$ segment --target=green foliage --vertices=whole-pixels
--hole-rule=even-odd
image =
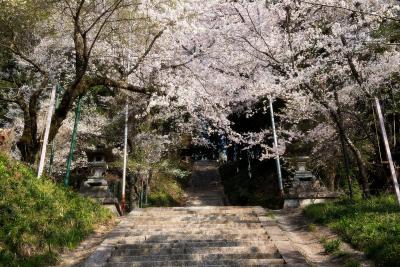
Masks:
[[[323,246],[326,253],[331,254],[340,250],[341,241],[338,239],[334,239],[332,240],[328,240],[323,242]]]
[[[38,179],[33,171],[23,164],[15,162],[0,154],[0,266],[44,266],[52,263],[56,260],[58,251],[64,247],[72,248],[93,231],[94,225],[108,221],[112,216],[110,212],[97,203],[81,196],[46,178]]]
[[[360,267],[361,265],[359,261],[355,259],[350,258],[346,260],[345,263],[344,267]]]
[[[156,191],[151,193],[148,200],[149,202],[149,206],[164,207],[171,206],[177,203],[174,199],[172,195],[168,192],[162,191],[163,190],[158,190]]]
[[[375,261],[378,266],[400,266],[400,209],[394,196],[382,196],[373,198],[366,200],[357,200],[353,202],[349,200],[343,200],[336,202],[311,205],[306,208],[304,212],[307,217],[311,218],[315,222],[327,225],[335,230],[343,239],[359,249],[363,250],[369,258]]]
[[[307,227],[308,231],[313,232],[315,232],[317,229],[316,225],[312,223],[310,224],[308,224]]]
[[[387,21],[389,22],[382,23],[378,29],[373,33],[372,37],[379,38],[385,38],[388,42],[393,43],[398,43],[400,40],[400,30],[399,32],[400,27],[400,23],[397,21]]]
[[[32,49],[32,47],[40,41],[36,38],[41,33],[36,26],[38,24],[49,16],[54,1],[36,0],[16,0],[12,1],[0,1],[0,17],[2,18],[0,21],[0,34],[2,37],[2,43],[7,45],[16,44],[23,52],[27,52]],[[31,34],[34,27],[35,29],[35,34]],[[1,55],[4,50],[3,48],[0,52]],[[47,26],[50,28],[51,24]]]
[[[183,204],[184,191],[184,187],[186,187],[190,177],[190,173],[188,170],[189,166],[184,166],[179,162],[175,160],[162,160],[159,164],[155,164],[153,181],[151,183],[151,191],[148,198],[149,202],[149,206],[174,206]]]

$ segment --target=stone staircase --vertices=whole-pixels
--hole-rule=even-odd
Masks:
[[[191,183],[188,192],[187,207],[161,208],[148,208],[134,210],[122,219],[120,224],[111,232],[102,244],[85,262],[84,267],[129,267],[140,266],[144,267],[157,266],[262,266],[290,266],[297,267],[308,266],[303,256],[291,246],[291,243],[272,217],[267,215],[267,211],[260,207],[241,207],[225,206],[224,193],[220,182],[216,161],[201,161],[195,163]]]
[[[99,266],[106,267],[161,266],[308,266],[301,254],[289,245],[291,244],[262,207],[255,207],[203,206],[204,207],[154,208],[139,209],[132,212],[123,220],[86,262],[85,266],[95,267]]]
[[[191,179],[189,188],[186,190],[188,197],[186,205],[189,206],[223,206],[227,204],[227,200],[224,196],[224,191],[220,179],[218,171],[217,163],[214,161],[209,161],[205,160],[196,162],[193,167],[193,171]]]

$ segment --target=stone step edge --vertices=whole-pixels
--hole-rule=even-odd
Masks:
[[[219,247],[224,248],[232,247],[230,248],[245,247],[249,247],[257,245],[257,247],[264,246],[271,246],[276,247],[274,243],[270,240],[264,241],[266,240],[251,240],[233,241],[219,240],[221,241],[215,240],[211,241],[207,240],[203,240],[199,241],[193,241],[185,242],[187,241],[177,242],[161,242],[147,243],[121,244],[110,244],[106,242],[104,244],[105,246],[112,247],[115,249],[135,249],[132,247],[150,248],[154,248],[158,247],[165,248],[172,248],[193,247],[202,248],[206,247],[213,248]],[[201,244],[208,245],[206,246],[195,246]]]
[[[199,247],[196,248],[180,247],[173,248],[169,247],[162,247],[158,249],[146,248],[117,248],[112,251],[112,256],[121,256],[125,255],[132,256],[147,256],[155,255],[160,256],[175,255],[179,254],[183,255],[190,254],[205,254],[206,251],[209,254],[223,254],[224,251],[228,252],[231,254],[239,253],[256,254],[262,253],[263,254],[275,254],[279,251],[273,243],[269,246],[260,246],[256,247],[259,251],[251,251],[254,247],[239,246],[241,247]],[[267,253],[264,251],[270,251]]]
[[[151,260],[156,262],[159,261],[171,261],[190,260],[184,258],[189,257],[193,257],[193,260],[204,260],[210,257],[210,260],[219,260],[223,261],[225,260],[229,261],[236,260],[284,260],[280,255],[269,253],[242,253],[238,254],[218,253],[197,253],[175,254],[151,255],[136,255],[132,256],[124,255],[113,255],[106,261],[111,262],[127,262],[125,261],[134,262],[138,262],[147,261]]]
[[[268,212],[263,207],[257,209],[257,214],[259,218],[260,222],[266,229],[272,243],[274,243],[280,254],[287,264],[290,266],[302,267],[311,266],[307,261],[305,256],[296,249],[294,247],[284,231],[281,229],[275,219],[267,216]]]
[[[244,259],[222,260],[212,260],[214,259],[209,260],[210,263],[214,262],[215,263],[223,263],[223,264],[235,262],[236,263],[242,263],[246,264],[246,262],[252,263],[250,264],[258,264],[254,262],[256,262],[272,264],[282,264],[286,263],[284,259],[280,258],[276,258],[272,259]],[[198,261],[196,260],[167,260],[163,261],[146,261],[128,262],[122,261],[108,262],[106,263],[119,264],[125,264],[123,263],[132,264],[133,266],[134,263],[141,264],[151,264],[151,266],[160,266],[162,265],[156,263],[168,263],[166,264],[173,263],[175,264],[180,263],[194,263],[194,264],[198,263],[202,264],[202,260]],[[180,266],[186,266],[184,265],[177,265]]]

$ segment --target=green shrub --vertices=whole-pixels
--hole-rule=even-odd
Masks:
[[[64,247],[72,248],[93,231],[94,224],[106,222],[112,216],[109,211],[93,201],[83,197],[46,178],[37,179],[35,173],[29,168],[21,163],[17,163],[0,154],[0,266],[44,266],[55,262],[59,250]]]
[[[361,265],[359,261],[355,259],[350,259],[352,258],[348,259],[345,262],[345,263],[344,267],[360,267]]]
[[[353,202],[348,200],[343,200],[335,202],[311,205],[305,208],[304,213],[315,222],[327,225],[336,231],[343,239],[351,244],[356,248],[361,250],[379,266],[400,266],[400,209],[394,196],[382,196],[364,200],[357,200]]]
[[[331,254],[335,252],[339,251],[341,243],[342,242],[338,239],[334,239],[332,240],[331,240],[323,242],[323,246],[326,253]]]
[[[175,204],[176,203],[174,199],[171,195],[166,192],[160,191],[156,192],[154,192],[150,194],[148,198],[148,202],[149,206],[162,207],[167,207]]]

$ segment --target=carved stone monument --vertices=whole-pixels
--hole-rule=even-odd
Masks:
[[[112,151],[103,147],[99,146],[94,150],[87,150],[86,152],[88,159],[89,163],[89,167],[91,174],[84,182],[80,189],[80,193],[86,196],[94,199],[104,205],[111,210],[116,214],[121,214],[121,211],[118,200],[116,197],[115,198],[109,189],[108,183],[105,177],[106,172],[108,168],[107,161],[110,161],[112,157]]]
[[[306,164],[309,157],[298,157],[297,160],[297,169],[293,178],[287,194],[286,194],[284,202],[284,208],[288,208],[303,207],[310,204],[324,202],[328,199],[333,199],[338,197],[340,195],[336,192],[331,192],[325,187],[321,181],[314,176],[311,172],[306,169]]]

